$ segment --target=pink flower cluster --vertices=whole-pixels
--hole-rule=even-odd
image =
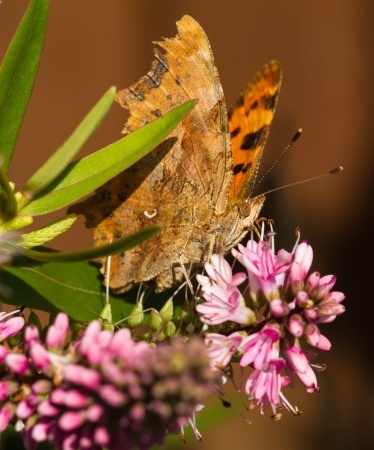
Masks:
[[[201,321],[209,328],[205,338],[213,369],[224,373],[231,361],[238,361],[243,368],[248,366],[253,369],[245,384],[245,391],[254,405],[260,404],[262,413],[269,404],[275,414],[277,408],[284,406],[289,409],[289,405],[281,391],[283,387],[290,385],[296,375],[310,393],[318,390],[317,378],[310,363],[317,352],[304,352],[301,347],[301,339],[305,340],[308,344],[322,350],[329,350],[331,345],[328,339],[320,333],[319,325],[332,321],[345,310],[341,303],[345,297],[342,292],[332,291],[336,278],[331,275],[321,277],[317,271],[308,275],[313,259],[313,250],[305,241],[297,245],[292,253],[282,249],[275,254],[273,235],[268,241],[263,239],[257,242],[253,239],[249,240],[246,246],[240,245],[231,252],[247,271],[233,274],[230,265],[219,255],[213,255],[210,262],[205,265],[206,275],[198,275],[203,301],[195,306]],[[217,326],[221,327],[217,333]]]
[[[66,347],[69,324],[67,316],[61,312],[50,327],[43,342],[36,327],[32,324],[25,329],[24,344],[13,351],[4,346],[0,346],[0,363],[2,370],[0,385],[0,433],[11,422],[21,422],[24,426],[24,442],[27,449],[34,449],[39,442],[47,441],[53,442],[57,449],[83,449],[98,450],[104,448],[118,450],[135,449],[145,450],[156,444],[162,445],[168,432],[179,433],[184,425],[188,424],[209,390],[213,377],[204,342],[198,337],[192,338],[187,344],[180,338],[173,339],[167,344],[151,345],[145,342],[134,342],[128,329],[121,329],[113,333],[102,329],[99,321],[93,321],[87,326],[81,339]]]

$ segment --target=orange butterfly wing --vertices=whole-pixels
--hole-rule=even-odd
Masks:
[[[234,177],[229,194],[229,204],[239,204],[248,200],[253,190],[264,146],[274,114],[281,82],[281,69],[278,61],[273,60],[256,73],[251,82],[246,85],[239,98],[229,111],[229,130],[231,138]]]

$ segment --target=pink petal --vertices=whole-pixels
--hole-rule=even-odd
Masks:
[[[86,419],[91,422],[94,423],[98,422],[103,416],[105,412],[103,407],[97,404],[94,404],[88,408],[86,412]]]
[[[276,298],[270,302],[270,309],[272,314],[276,317],[284,317],[289,314],[289,308],[287,303],[279,298]]]
[[[10,422],[13,416],[13,412],[11,407],[7,404],[3,406],[0,411],[0,432],[4,431],[6,429]]]
[[[303,318],[298,314],[292,314],[292,315],[289,320],[289,324],[288,327],[291,334],[295,337],[299,337],[303,335],[304,331],[304,326],[305,326]]]
[[[46,423],[41,423],[39,422],[32,427],[31,431],[31,435],[34,441],[38,442],[42,442],[48,439],[48,433],[51,426],[50,422]]]
[[[109,405],[116,407],[123,406],[126,400],[126,396],[124,392],[119,391],[117,388],[112,385],[108,384],[99,387],[98,393],[102,399],[106,401]]]
[[[16,410],[17,417],[22,420],[24,420],[30,417],[34,412],[34,408],[25,400],[20,400],[22,401],[18,403]]]
[[[101,446],[105,447],[106,446],[110,443],[110,438],[111,440],[110,434],[107,428],[103,427],[99,427],[95,429],[94,434],[94,443]]]
[[[301,265],[302,273],[302,278],[306,278],[305,277],[307,273],[310,269],[313,259],[313,253],[312,246],[308,245],[306,241],[303,242],[297,246],[294,257],[294,261]]]
[[[23,375],[29,368],[29,364],[28,360],[26,356],[22,354],[11,353],[6,356],[5,361],[8,367],[15,373]]]
[[[33,342],[40,342],[39,333],[38,329],[35,325],[31,324],[33,325],[28,325],[25,330],[24,339],[25,337],[25,342],[29,345]]]
[[[10,352],[9,349],[4,346],[0,344],[0,362],[2,362],[6,359],[5,358],[9,353]]]
[[[69,381],[88,388],[92,390],[97,389],[100,385],[102,380],[100,374],[96,371],[92,369],[86,368],[77,364],[71,364],[64,368],[64,377]]]
[[[0,340],[8,339],[9,338],[17,334],[23,327],[25,323],[25,321],[23,317],[14,317],[4,322],[0,323]]]
[[[81,412],[76,412],[70,411],[61,415],[61,416],[58,421],[58,425],[62,430],[67,431],[75,430],[83,425],[84,421],[85,421],[83,416]]]
[[[48,371],[52,364],[51,363],[50,357],[48,351],[42,345],[38,343],[33,343],[30,349],[30,355],[32,359],[33,364],[39,369],[44,371]]]
[[[37,410],[39,414],[43,416],[52,417],[56,416],[59,412],[60,411],[58,407],[53,406],[47,399],[39,404]]]

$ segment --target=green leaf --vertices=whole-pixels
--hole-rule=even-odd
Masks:
[[[139,129],[107,147],[79,160],[72,163],[60,174],[58,178],[32,200],[19,210],[19,215],[35,215],[44,214],[59,209],[68,205],[88,194],[122,171],[129,167],[162,142],[165,138],[195,105],[195,101],[191,100],[178,107],[152,122],[145,125]]]
[[[71,135],[51,156],[28,181],[23,189],[22,193],[26,198],[30,200],[38,193],[52,182],[68,165],[80,150],[100,124],[112,105],[117,90],[112,86],[91,110]]]
[[[33,260],[45,262],[74,262],[95,259],[126,251],[140,244],[157,232],[160,231],[160,227],[156,225],[152,226],[146,227],[126,237],[116,240],[112,243],[91,249],[82,251],[63,252],[55,251],[48,251],[48,249],[43,249],[43,251],[28,250],[19,246],[16,241],[7,240],[3,239],[1,243],[2,247],[13,255],[21,254]]]
[[[17,216],[12,219],[8,221],[3,223],[0,228],[0,233],[4,232],[5,231],[14,231],[25,227],[29,225],[33,222],[33,218],[31,216],[27,216],[19,217],[21,216]]]
[[[49,4],[49,0],[32,0],[14,36],[6,54],[0,69],[0,150],[4,156],[3,171],[7,173],[15,145],[32,90],[38,67],[44,39]]]
[[[0,299],[5,303],[17,306],[23,306],[53,313],[64,311],[71,317],[80,322],[87,322],[98,318],[105,304],[105,295],[102,285],[102,277],[98,275],[98,267],[87,262],[67,263],[41,263],[21,257],[14,260],[12,267],[3,268],[1,275],[1,283],[6,286],[7,290],[0,288]],[[129,302],[125,301],[124,297],[110,295],[109,299],[112,307],[113,321],[118,321],[127,317],[132,309],[134,302],[134,296],[129,296]]]
[[[27,249],[43,245],[66,231],[73,225],[77,218],[75,214],[70,214],[51,223],[41,228],[34,231],[17,236],[13,243],[18,246]]]

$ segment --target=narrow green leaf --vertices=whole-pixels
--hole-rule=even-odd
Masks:
[[[0,68],[0,150],[4,157],[3,170],[7,173],[17,138],[30,97],[38,67],[44,39],[49,4],[49,0],[32,0],[13,38]]]
[[[13,231],[18,230],[27,226],[33,223],[33,218],[30,216],[17,216],[12,219],[8,221],[3,223],[0,228],[0,234],[3,232],[9,231]]]
[[[30,249],[20,247],[17,241],[6,241],[4,238],[2,242],[2,247],[13,254],[21,254],[33,260],[45,262],[74,262],[100,258],[113,254],[126,251],[140,244],[157,232],[160,231],[160,227],[156,225],[154,226],[146,227],[133,234],[117,240],[110,244],[83,251],[62,252],[54,251],[48,251],[44,248],[43,251],[28,250]]]
[[[112,86],[91,110],[71,135],[51,156],[38,170],[30,179],[26,184],[22,192],[27,199],[32,199],[38,193],[52,182],[68,165],[80,150],[100,124],[112,105],[117,90]]]
[[[75,222],[77,218],[75,214],[70,214],[51,223],[41,228],[28,233],[17,236],[13,243],[25,249],[29,249],[35,247],[40,246],[52,240],[61,234],[67,231]]]
[[[122,171],[133,164],[163,141],[170,132],[185,116],[195,104],[194,99],[178,107],[161,117],[103,149],[72,163],[60,174],[58,178],[31,201],[18,210],[20,215],[41,215],[62,208],[76,201],[91,192]]]

